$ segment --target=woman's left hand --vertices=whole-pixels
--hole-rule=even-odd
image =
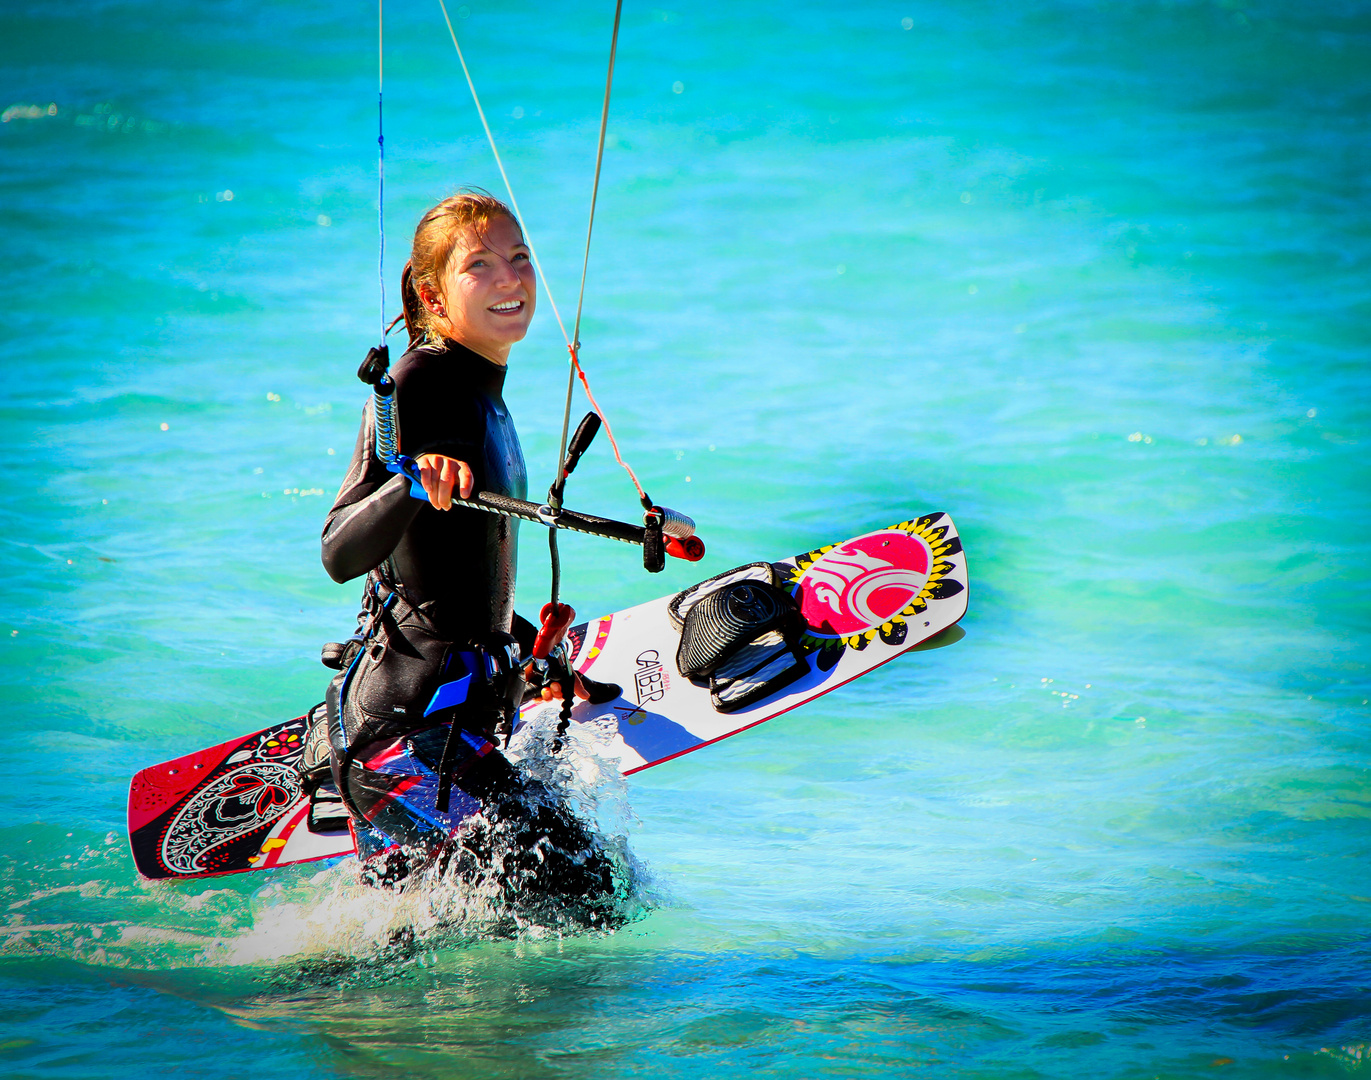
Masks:
[[[561,700],[565,698],[565,694],[562,681],[556,680],[548,683],[537,692],[544,701]],[[589,694],[579,674],[574,672],[574,693],[577,698],[588,700]],[[525,678],[531,680],[535,678],[535,671],[533,662],[529,661],[524,669]]]
[[[562,682],[552,682],[542,690],[541,694],[544,701],[561,700],[565,698]],[[575,674],[574,696],[585,701],[589,698],[589,694],[584,686],[579,674]]]

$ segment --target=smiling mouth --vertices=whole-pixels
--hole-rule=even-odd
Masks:
[[[513,299],[490,306],[488,310],[500,314],[512,314],[521,311],[525,304],[523,300]]]

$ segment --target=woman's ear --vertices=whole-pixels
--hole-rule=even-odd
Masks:
[[[445,318],[445,311],[440,297],[432,287],[426,283],[421,283],[417,290],[420,298],[429,311],[440,318]]]

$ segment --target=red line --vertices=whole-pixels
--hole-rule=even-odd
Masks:
[[[307,817],[310,809],[310,804],[307,800],[302,808],[287,822],[284,832],[279,836],[274,838],[282,841],[281,845],[272,849],[258,869],[266,868],[275,866],[289,838],[302,819]]]
[[[607,640],[613,618],[613,614],[601,618],[596,621],[596,636],[591,645],[591,650],[595,655],[590,655],[585,664],[577,670],[584,675],[603,651],[602,643]]]
[[[376,802],[370,809],[373,814],[379,811],[424,779],[425,778],[417,775],[410,775],[401,780],[393,790],[389,792]],[[372,820],[368,816],[368,821]]]
[[[169,874],[157,879],[149,879],[140,873],[146,880],[184,880],[222,876],[238,873],[252,872],[265,867],[238,867],[233,869],[213,872],[190,874]],[[356,853],[355,845],[350,850],[318,855],[305,859],[296,860],[284,865],[294,865],[334,858],[340,858]]]

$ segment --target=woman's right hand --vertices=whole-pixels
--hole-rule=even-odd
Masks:
[[[474,482],[472,470],[466,462],[439,454],[423,454],[415,459],[420,471],[420,480],[432,506],[442,510],[450,510],[454,490],[463,499],[469,498],[473,490]]]

